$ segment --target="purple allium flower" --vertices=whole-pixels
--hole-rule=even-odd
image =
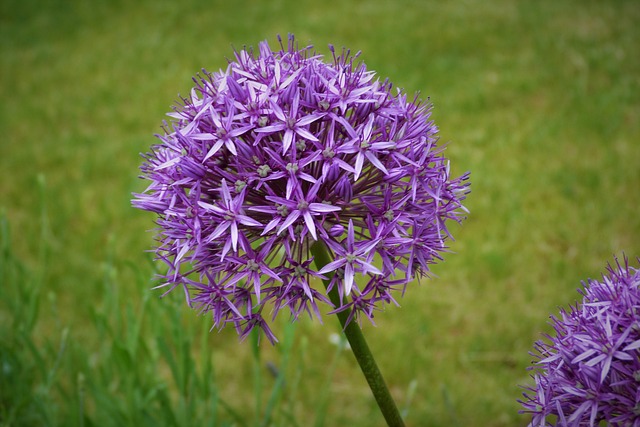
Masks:
[[[275,52],[263,41],[256,55],[252,50],[237,51],[224,72],[199,74],[189,97],[183,99],[170,115],[173,119],[141,167],[143,178],[152,181],[144,193],[135,195],[134,207],[158,213],[157,257],[169,266],[161,287],[182,287],[190,306],[212,314],[215,328],[232,323],[243,337],[258,325],[272,342],[276,339],[262,317],[268,311],[274,317],[285,307],[296,320],[302,312],[320,317],[319,303],[338,311],[350,310],[350,318],[363,314],[370,319],[379,304],[394,302],[391,291],[403,291],[409,282],[426,274],[445,249],[446,220],[462,221],[464,209],[461,203],[468,191],[467,174],[451,180],[448,163],[437,143],[437,128],[429,119],[431,107],[394,89],[388,81],[381,82],[362,64],[356,64],[348,50],[337,56],[332,47],[333,61],[326,63],[308,47],[298,50],[292,35],[287,46]],[[334,261],[318,270],[310,254],[310,246],[317,242],[324,245]],[[318,279],[329,279],[341,297],[341,306],[333,307]]]
[[[531,426],[598,426],[602,421],[612,426],[640,426],[640,271],[629,267],[626,257],[623,265],[616,261],[616,266],[608,266],[608,275],[603,275],[602,281],[590,280],[580,292],[583,296],[582,303],[576,305],[569,311],[561,310],[559,317],[551,317],[556,336],[545,335],[549,342],[538,341],[535,346],[533,373],[534,387],[526,387],[525,400],[520,402],[526,410],[520,411],[533,414]]]

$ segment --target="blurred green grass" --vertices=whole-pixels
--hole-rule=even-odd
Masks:
[[[152,269],[144,252],[152,246],[152,217],[130,208],[130,193],[145,188],[136,177],[140,151],[145,153],[178,92],[186,93],[197,70],[222,68],[233,49],[290,32],[327,54],[327,43],[359,50],[368,66],[410,93],[419,90],[435,104],[434,115],[456,174],[472,171],[472,192],[466,205],[472,213],[462,227],[453,227],[452,255],[434,269],[434,279],[409,289],[400,309],[391,308],[377,317],[377,329],[365,324],[365,333],[396,398],[404,403],[410,382],[418,383],[407,420],[410,425],[518,426],[527,422],[518,412],[519,383],[527,382],[528,349],[546,325],[548,314],[574,301],[580,280],[598,276],[614,255],[640,256],[640,142],[640,9],[634,1],[455,1],[451,2],[391,1],[152,2],[4,0],[0,5],[0,210],[6,211],[12,236],[11,252],[32,279],[22,286],[41,283],[40,317],[32,332],[37,343],[56,342],[63,327],[87,355],[101,353],[94,310],[119,310],[109,306],[109,292],[118,290],[120,303],[135,311],[150,292]],[[327,318],[324,326],[304,321],[298,328],[289,373],[300,380],[290,411],[301,425],[326,381],[326,364],[334,350],[327,337],[338,327]],[[209,334],[207,347],[218,367],[215,378],[221,397],[238,411],[253,411],[250,343],[237,343],[234,333]],[[331,386],[326,425],[377,425],[378,416],[355,364],[347,353],[339,359]],[[208,321],[185,310],[179,294],[169,297],[179,309],[181,321],[198,331],[209,328]],[[91,368],[67,361],[57,373],[62,389],[75,383],[78,369],[91,376]],[[117,285],[103,286],[105,271],[117,271]],[[277,360],[280,349],[263,347],[265,360]],[[8,303],[0,301],[0,320],[12,318]],[[148,321],[170,325],[176,318],[168,315]],[[145,307],[171,304],[154,296]],[[11,280],[5,269],[0,274],[3,287]],[[88,409],[99,404],[87,393]],[[39,190],[38,176],[44,176],[44,194]],[[112,339],[125,338],[125,325]],[[58,405],[66,406],[60,391]]]

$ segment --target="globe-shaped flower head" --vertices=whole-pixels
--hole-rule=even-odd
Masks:
[[[582,291],[583,297],[581,304],[577,304],[568,311],[562,310],[559,317],[551,317],[556,336],[547,336],[547,341],[536,342],[534,374],[535,386],[528,387],[523,402],[524,412],[533,414],[531,426],[539,427],[551,425],[566,426],[598,426],[605,422],[610,426],[640,426],[640,271],[630,268],[626,259],[624,263],[609,267],[607,275],[603,275],[602,281],[589,280]]]
[[[447,220],[461,221],[464,209],[461,203],[468,191],[467,174],[451,180],[448,163],[436,141],[437,128],[429,119],[429,106],[392,89],[388,81],[381,82],[346,50],[338,56],[330,46],[334,59],[327,63],[309,47],[298,50],[291,35],[287,46],[274,53],[266,42],[261,43],[257,55],[251,50],[238,51],[223,72],[199,74],[189,97],[183,99],[170,115],[173,119],[141,167],[143,178],[152,181],[143,194],[135,194],[134,206],[157,213],[159,227],[157,257],[168,265],[163,287],[184,289],[190,306],[211,314],[216,328],[232,323],[242,337],[259,326],[273,343],[274,337],[263,317],[268,313],[274,317],[285,308],[296,318],[304,312],[320,317],[319,305],[327,304],[335,311],[350,310],[350,319],[363,314],[370,319],[377,305],[394,301],[392,293],[429,271],[429,266],[446,250]],[[318,269],[309,249],[320,244],[332,261]],[[334,307],[318,279],[326,279],[339,291],[340,305]]]

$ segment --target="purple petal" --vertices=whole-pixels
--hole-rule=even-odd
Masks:
[[[360,152],[359,152],[356,157],[355,166],[355,172],[354,181],[357,181],[362,171],[364,157],[362,153]]]
[[[340,211],[341,209],[340,207],[334,206],[328,204],[322,203],[310,203],[308,207],[309,210],[316,213],[326,213]]]
[[[335,270],[341,267],[346,264],[346,260],[344,258],[340,258],[327,264],[321,269],[317,272],[320,274],[324,274]]]
[[[221,196],[222,194],[223,199],[227,204],[227,206],[230,206],[232,199],[225,179],[222,179],[220,190]]]
[[[236,215],[236,220],[240,222],[240,223],[244,225],[258,227],[262,227],[262,223],[250,217],[243,215]]]
[[[380,170],[386,175],[389,175],[389,173],[385,167],[380,161],[372,152],[366,150],[365,155],[374,166]]]
[[[624,351],[635,350],[640,348],[640,340],[637,340],[632,343],[626,346],[623,350]]]
[[[296,125],[302,127],[314,122],[323,117],[327,114],[325,113],[314,113],[305,116],[299,119],[296,123]]]
[[[348,263],[345,264],[344,273],[344,291],[345,295],[349,295],[353,286],[354,279],[354,275],[355,275],[353,267]]]
[[[291,225],[298,219],[300,215],[300,211],[299,210],[295,210],[289,214],[283,223],[280,227],[277,232],[277,234],[280,234],[283,230],[287,228]]]
[[[349,219],[348,230],[347,241],[349,246],[353,246],[354,240],[355,240],[353,223],[352,219]]]
[[[238,154],[234,143],[230,139],[226,139],[224,142],[226,147],[233,155],[237,156],[237,154]]]
[[[231,238],[233,250],[235,252],[237,252],[238,234],[238,230],[236,222],[231,222],[230,228],[231,230]]]
[[[303,217],[308,229],[314,240],[318,241],[317,237],[315,224],[313,219],[308,210],[303,213]]]
[[[319,139],[314,135],[307,130],[303,128],[296,127],[295,132],[304,138],[311,141],[318,142],[319,142]]]
[[[229,227],[231,223],[230,221],[225,221],[221,223],[216,227],[216,228],[209,236],[205,241],[205,243],[209,243],[215,240],[216,239],[226,231]]]
[[[266,234],[273,229],[280,223],[281,219],[279,218],[275,218],[272,220],[265,226],[263,231],[261,235],[265,235]]]
[[[172,166],[177,163],[181,160],[180,157],[176,157],[166,161],[159,165],[155,167],[154,168],[155,171],[158,171],[169,167]]]
[[[377,275],[381,275],[383,274],[378,268],[367,262],[360,260],[357,261],[363,266],[363,272],[366,273],[371,273]]]
[[[292,130],[288,129],[285,133],[283,137],[282,143],[283,145],[283,154],[286,154],[293,141],[294,132]]]
[[[221,139],[215,142],[215,143],[207,153],[204,158],[205,161],[211,157],[218,152],[221,147],[222,147],[224,143]]]
[[[276,124],[262,127],[258,128],[255,128],[254,131],[258,133],[273,133],[281,131],[285,129],[286,129],[286,125],[283,123],[278,123]]]

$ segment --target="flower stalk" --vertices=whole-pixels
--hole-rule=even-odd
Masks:
[[[405,426],[396,404],[391,395],[358,323],[349,320],[349,316],[347,311],[341,311],[336,313],[354,355],[367,381],[377,403],[389,427]],[[330,258],[327,252],[327,248],[320,242],[316,242],[310,249],[313,256],[316,268],[321,269],[330,262]],[[334,287],[329,290],[330,279],[323,282],[328,291],[329,298],[334,306],[338,307],[341,305],[337,287]]]

